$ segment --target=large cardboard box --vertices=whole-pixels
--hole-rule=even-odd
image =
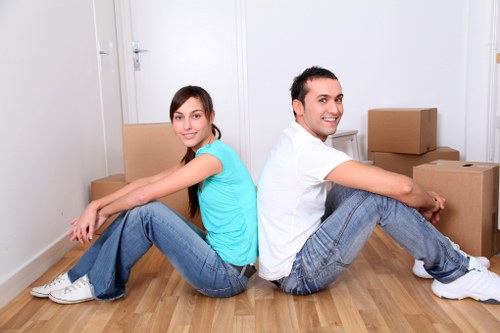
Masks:
[[[420,155],[395,153],[379,152],[369,152],[369,160],[372,160],[374,165],[378,166],[386,170],[406,175],[412,178],[413,171],[413,167],[422,164],[437,160],[459,160],[460,154],[457,150],[447,147],[437,147],[437,149]]]
[[[488,163],[440,160],[414,167],[413,172],[414,179],[426,189],[439,193],[446,198],[446,206],[441,215],[441,220],[435,225],[443,234],[449,237],[455,242],[459,244],[464,251],[474,256],[483,256],[490,257],[498,251],[497,245],[498,225],[498,187],[499,167],[498,163]]]
[[[91,181],[91,199],[93,200],[98,199],[112,193],[125,186],[129,183],[125,179],[125,174],[118,174]],[[159,199],[162,202],[180,214],[187,219],[192,221],[197,226],[203,230],[201,219],[198,215],[193,221],[189,216],[188,199],[187,190],[183,190]],[[104,229],[116,218],[117,214],[115,214],[108,219],[103,226],[96,231],[96,234],[101,234]]]
[[[368,110],[368,150],[371,151],[396,153],[413,154],[422,154],[436,149],[437,125],[437,108],[381,108]]]
[[[185,154],[186,148],[176,136],[170,123],[154,123],[150,124],[142,124],[124,125],[122,132],[125,175],[125,180],[129,182],[139,178],[156,174],[179,162]]]

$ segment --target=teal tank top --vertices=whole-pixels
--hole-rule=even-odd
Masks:
[[[247,169],[235,151],[219,139],[197,150],[196,155],[209,154],[217,158],[222,163],[223,171],[206,179],[198,191],[201,216],[203,224],[207,231],[207,241],[210,245],[221,257],[225,261],[234,265],[242,266],[256,261],[258,249],[256,189],[252,179]]]

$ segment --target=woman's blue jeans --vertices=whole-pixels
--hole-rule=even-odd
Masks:
[[[192,286],[201,293],[211,297],[229,297],[242,292],[248,283],[248,278],[241,272],[230,264],[223,261],[205,240],[205,233],[171,209],[160,202],[155,201],[123,213],[108,227],[96,241],[84,254],[77,264],[68,272],[70,280],[74,282],[83,275],[87,274],[93,287],[94,296],[100,300],[111,300],[125,296],[125,286],[135,263],[154,245],[167,257],[175,268],[188,282]]]
[[[339,277],[342,272],[347,269],[360,252],[377,225],[381,226],[384,230],[388,234],[414,257],[424,261],[424,267],[433,277],[444,283],[453,281],[467,272],[468,260],[453,248],[448,239],[444,236],[416,210],[394,199],[363,191],[335,185],[329,193],[325,205],[325,213],[322,223],[319,228],[306,242],[301,250],[296,256],[290,275],[277,281],[281,289],[287,293],[297,295],[305,295],[313,293],[325,288]]]

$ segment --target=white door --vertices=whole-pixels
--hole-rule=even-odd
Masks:
[[[121,65],[124,102],[124,123],[144,123],[169,122],[169,104],[174,93],[184,85],[200,85],[212,95],[216,112],[216,124],[221,128],[223,140],[234,147],[241,155],[245,155],[246,149],[244,145],[247,128],[245,113],[246,107],[244,88],[245,67],[241,57],[241,33],[239,17],[239,1],[229,0],[215,0],[211,1],[199,0],[184,1],[178,0],[125,0],[116,2],[122,60]]]
[[[120,88],[120,81],[118,61],[116,28],[115,21],[114,0],[100,0],[94,1],[95,19],[97,40],[100,53],[99,57],[101,93],[101,102],[103,126],[105,138],[106,162],[107,174],[123,173],[123,156],[121,131],[122,125],[122,112]]]

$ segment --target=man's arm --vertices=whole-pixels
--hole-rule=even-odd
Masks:
[[[338,184],[371,192],[393,198],[419,210],[425,218],[434,223],[439,219],[439,211],[444,209],[445,199],[437,193],[424,191],[413,179],[403,175],[387,171],[378,167],[351,160],[343,163],[332,170],[325,178],[325,179]]]

